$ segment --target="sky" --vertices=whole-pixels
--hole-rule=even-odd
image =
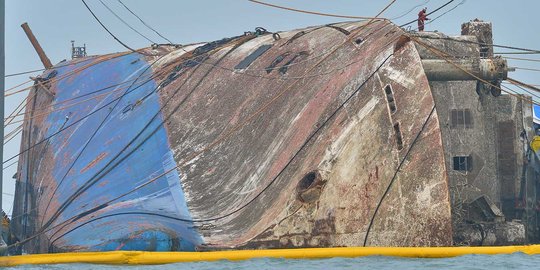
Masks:
[[[271,8],[243,0],[122,0],[127,6],[166,37],[176,43],[183,44],[205,41],[211,41],[244,33],[260,26],[272,32],[350,20],[305,14]],[[9,74],[44,68],[20,25],[27,22],[53,64],[70,58],[71,39],[78,45],[86,44],[88,55],[99,55],[126,50],[104,31],[79,0],[6,0],[5,55],[5,73]],[[426,26],[426,31],[438,31],[450,35],[459,35],[462,23],[478,18],[493,23],[494,44],[540,49],[540,36],[538,32],[540,21],[536,17],[540,8],[540,0],[528,0],[503,1],[498,0],[455,0],[444,9],[429,17],[434,18],[452,8],[456,8]],[[274,4],[312,11],[355,16],[375,16],[389,1],[357,0],[264,0]],[[133,48],[149,47],[149,42],[125,26],[96,0],[85,0],[108,28],[121,40]],[[416,19],[416,15],[423,6],[428,7],[428,12],[446,3],[449,0],[398,0],[382,16],[388,18],[402,17],[393,21],[398,25]],[[157,43],[167,43],[142,24],[119,4],[118,0],[103,0],[128,23]],[[3,207],[6,212],[11,213],[15,183],[12,177],[16,172],[16,165],[3,171]],[[540,84],[540,73],[535,71],[519,70],[510,74],[513,78],[532,84]],[[27,92],[5,98],[5,116],[9,115],[24,98]],[[6,144],[4,151],[4,160],[16,155],[20,149],[20,136]],[[28,80],[28,76],[40,74],[39,73],[6,78],[6,89]],[[540,69],[540,63],[509,60],[510,66]],[[514,56],[540,60],[540,55],[511,55]],[[6,128],[6,134],[16,125]],[[508,49],[495,49],[497,53]]]

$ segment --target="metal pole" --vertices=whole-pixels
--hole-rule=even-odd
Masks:
[[[35,37],[27,23],[26,22],[21,25],[21,26],[26,34],[37,53],[41,61],[46,69],[48,69],[52,67],[53,66],[50,60],[47,56],[43,50],[41,46]]]
[[[0,36],[0,88],[2,91],[0,94],[0,119],[4,119],[4,107],[5,71],[5,46],[4,42],[5,36],[5,0],[0,0],[0,27],[1,31]],[[0,173],[0,210],[3,211],[2,205],[3,195],[3,173]],[[4,219],[3,214],[1,218],[0,229],[0,243],[4,242],[2,237],[3,233],[3,223]],[[1,125],[0,130],[0,138],[4,138],[4,125]],[[3,142],[0,146],[0,157],[3,162]]]

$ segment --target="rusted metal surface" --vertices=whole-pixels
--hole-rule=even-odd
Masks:
[[[424,69],[427,76],[430,81],[459,81],[472,80],[476,81],[478,77],[488,81],[501,81],[507,79],[508,69],[507,61],[501,58],[491,59],[482,59],[474,59],[458,60],[451,61],[456,64],[461,68],[467,71],[466,72],[461,69],[456,68],[453,64],[449,63],[445,60],[423,60],[422,63]]]
[[[211,219],[235,212],[229,216],[205,223],[200,229],[206,243],[204,249],[221,248],[327,246],[361,245],[366,228],[375,206],[387,185],[403,152],[397,151],[392,125],[397,121],[402,125],[403,145],[407,148],[433,106],[433,99],[417,53],[411,44],[406,45],[363,87],[358,95],[309,141],[309,137],[352,91],[359,87],[393,50],[393,44],[402,32],[381,22],[366,28],[357,36],[363,41],[359,44],[349,42],[307,76],[305,72],[318,61],[314,57],[343,42],[347,37],[340,32],[329,28],[280,33],[282,38],[277,42],[268,36],[251,40],[232,51],[230,47],[217,51],[206,63],[220,62],[223,68],[207,65],[168,86],[162,92],[162,102],[171,97],[172,90],[178,87],[185,96],[175,98],[178,104],[186,99],[182,107],[166,107],[165,114],[174,113],[167,126],[176,161],[181,164],[194,153],[235,128],[239,124],[244,125],[230,137],[180,168],[189,207],[194,219]],[[451,245],[450,212],[445,170],[437,116],[430,118],[428,126],[399,175],[396,186],[383,203],[381,212],[375,219],[370,245]],[[299,181],[312,171],[318,172],[325,183],[310,194],[297,194]],[[258,47],[273,44],[272,48],[258,58],[244,72],[232,69]],[[383,88],[387,84],[393,85],[398,112],[389,116]],[[274,70],[300,52],[307,54],[302,63],[288,67],[285,76]],[[250,116],[278,93],[289,87],[288,91],[263,112],[247,122]],[[341,26],[351,32],[362,24],[352,23]],[[270,65],[275,69],[269,73],[262,71]],[[309,203],[299,199],[307,195]],[[290,77],[304,77],[297,80]]]
[[[530,97],[519,95],[501,95],[497,87],[473,81],[430,81],[430,86],[437,106],[446,164],[448,171],[448,184],[451,196],[453,240],[455,245],[510,245],[518,243],[524,244],[538,242],[537,226],[537,213],[533,212],[534,207],[523,207],[529,202],[536,201],[537,188],[528,184],[536,182],[537,167],[529,154],[528,142],[534,133],[533,122],[530,116],[532,111]],[[440,33],[422,33],[418,34],[424,41],[450,56],[450,62],[465,64],[462,59],[474,59],[479,62],[493,56],[492,48],[486,45],[492,44],[492,28],[490,23],[475,20],[462,25],[462,34],[467,36],[448,37]],[[471,203],[480,197],[485,197],[486,201],[493,202],[489,207],[495,212],[504,213],[504,217],[493,218],[486,214],[485,208],[471,207]],[[439,58],[432,52],[418,45],[419,53],[424,62]],[[499,85],[500,79],[505,79],[507,74],[501,73],[499,80],[480,71],[479,76],[495,85]],[[503,64],[499,59],[494,59],[493,65],[484,65],[486,71],[495,70]]]
[[[361,22],[335,24],[330,27],[315,27],[279,33],[280,39],[275,39],[272,34],[240,36],[215,42],[177,48],[164,46],[145,50],[150,56],[145,59],[132,55],[109,61],[51,85],[55,98],[40,93],[34,108],[137,76],[146,67],[154,77],[148,85],[124,98],[109,117],[106,109],[87,120],[21,156],[19,181],[35,188],[27,200],[18,186],[16,200],[28,208],[37,208],[25,227],[23,219],[13,219],[18,236],[24,238],[41,229],[58,226],[24,248],[30,252],[127,249],[172,250],[330,246],[362,246],[371,218],[373,222],[367,245],[426,246],[450,245],[452,234],[446,170],[437,113],[430,115],[434,102],[416,48],[407,40],[398,41],[403,32],[396,26],[382,20],[366,26]],[[48,116],[26,119],[23,137],[23,149],[59,129],[71,111],[68,123],[82,117],[106,102],[122,95],[120,91],[65,111],[51,111]],[[95,136],[90,136],[104,118],[105,124]],[[386,197],[381,197],[395,175],[395,180]],[[14,215],[28,211],[18,206]],[[374,210],[380,201],[380,211],[374,216]],[[160,176],[175,165],[179,168]],[[159,179],[140,187],[155,176]],[[109,171],[111,161],[119,163]],[[136,192],[116,198],[136,188]],[[151,121],[153,112],[160,117]],[[395,173],[401,160],[404,165]],[[151,140],[142,141],[147,134]],[[90,140],[88,148],[82,146]]]

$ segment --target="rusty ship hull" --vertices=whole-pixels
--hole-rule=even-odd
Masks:
[[[155,251],[301,247],[368,246],[452,246],[452,224],[447,172],[437,109],[419,54],[413,43],[403,39],[403,30],[389,22],[381,20],[372,22],[350,22],[283,32],[248,34],[223,40],[180,47],[160,46],[133,52],[78,59],[44,73],[31,91],[27,106],[18,168],[16,195],[11,230],[25,252],[35,253],[66,251],[149,250]]]

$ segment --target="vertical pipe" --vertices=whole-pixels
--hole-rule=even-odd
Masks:
[[[48,69],[52,67],[53,66],[50,60],[46,55],[39,43],[33,34],[27,23],[23,23],[21,26],[26,34],[37,53],[41,61],[46,69]]]
[[[2,91],[0,94],[0,119],[4,120],[4,95],[5,81],[4,83],[5,75],[5,48],[4,44],[5,34],[5,0],[0,0],[0,55],[0,88]],[[0,210],[4,211],[3,210],[2,199],[3,201],[3,171],[0,175]],[[2,215],[0,225],[0,238],[2,240],[3,226],[3,222],[4,218]],[[4,138],[4,125],[2,124],[0,128],[0,138]],[[3,142],[0,146],[0,156],[3,162]],[[4,241],[0,240],[0,243]]]

